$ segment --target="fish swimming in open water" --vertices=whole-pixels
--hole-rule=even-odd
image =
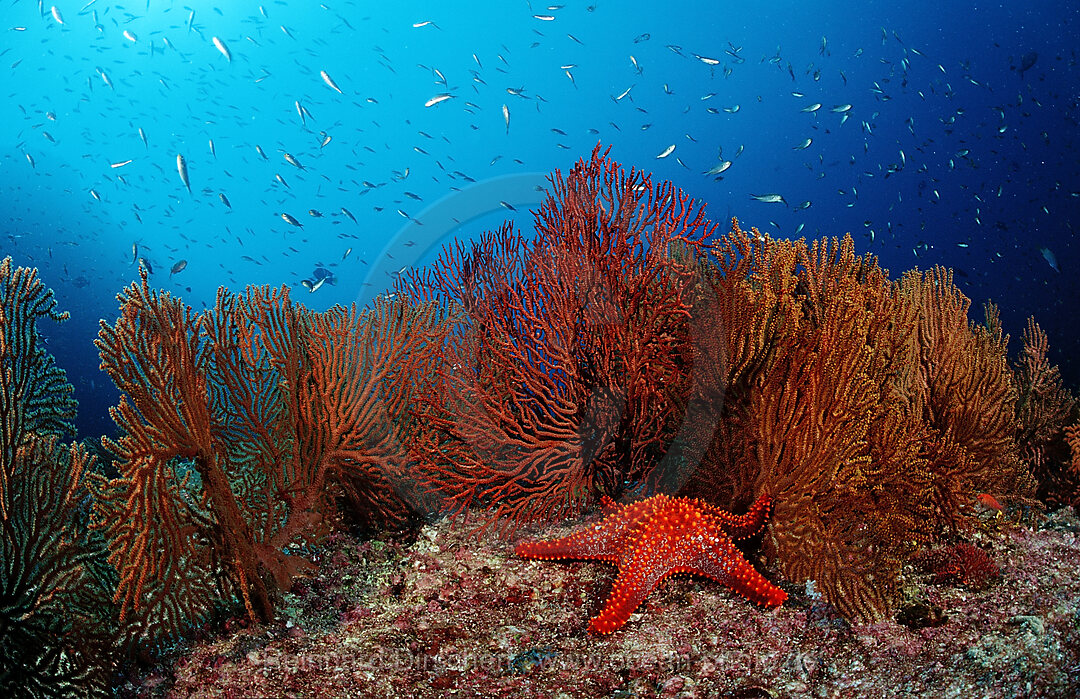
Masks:
[[[321,70],[320,75],[325,83],[331,88],[340,94],[344,94],[338,86],[328,74],[325,70]]]
[[[177,154],[177,167],[180,178],[190,194],[191,194],[191,188],[186,161],[182,154]]]
[[[222,40],[215,36],[211,38],[214,45],[225,57],[227,61],[231,63],[231,53]]]

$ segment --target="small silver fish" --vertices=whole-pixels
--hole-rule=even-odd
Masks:
[[[446,93],[441,93],[432,97],[425,102],[424,107],[431,107],[454,97],[453,95]]]
[[[731,167],[732,163],[733,162],[726,160],[720,162],[716,165],[703,173],[707,175],[718,175],[724,172]]]
[[[182,154],[177,154],[177,169],[181,179],[190,194],[191,194],[191,188],[186,161]]]
[[[231,63],[231,54],[229,50],[221,39],[216,36],[212,37],[212,42],[222,55]]]
[[[303,171],[305,169],[297,159],[288,152],[284,152],[283,155],[284,159],[290,164],[299,169]]]
[[[303,225],[294,217],[287,213],[281,213],[280,216],[283,220],[291,225],[302,229]]]
[[[1060,274],[1061,272],[1057,259],[1053,252],[1048,247],[1040,247],[1039,251],[1042,256],[1050,267],[1056,272]]]
[[[781,203],[787,205],[786,200],[779,194],[772,193],[768,194],[756,195],[750,194],[751,198],[757,201],[765,203]]]
[[[325,70],[321,70],[320,75],[325,83],[332,89],[340,94],[344,94],[338,86]]]

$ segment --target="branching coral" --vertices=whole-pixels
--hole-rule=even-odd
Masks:
[[[61,446],[61,436],[72,433],[75,402],[65,375],[45,350],[36,324],[39,319],[65,320],[68,314],[58,312],[52,292],[37,277],[37,269],[14,267],[10,257],[0,262],[0,517],[0,690],[6,696],[103,695],[112,657],[108,635],[110,621],[104,582],[97,575],[102,550],[85,526],[86,477],[94,461],[80,445]]]
[[[973,325],[967,318],[970,301],[953,285],[951,272],[940,267],[926,273],[908,272],[901,282],[902,292],[919,309],[919,352],[918,375],[913,387],[914,414],[931,430],[924,452],[930,464],[931,496],[936,527],[955,530],[969,513],[975,493],[989,493],[1003,500],[1008,496],[1032,494],[1035,483],[1026,467],[1021,463],[1016,437],[1015,406],[1017,397],[1006,355],[1008,337],[1003,335],[995,306],[986,307],[987,325]]]
[[[800,242],[774,240],[755,231],[745,232],[735,223],[731,232],[715,244],[720,273],[712,280],[722,304],[727,356],[726,392],[721,425],[705,458],[685,489],[727,507],[765,491],[774,497],[775,514],[767,537],[786,577],[796,581],[812,579],[845,615],[870,619],[886,610],[894,597],[900,565],[911,549],[915,524],[923,513],[920,496],[926,478],[918,451],[919,430],[907,419],[898,379],[911,369],[915,315],[872,257],[855,257],[851,239],[820,241],[808,248]]]
[[[1075,477],[1080,479],[1080,422],[1069,427],[1065,430],[1066,438],[1070,448],[1071,454],[1071,470]]]
[[[53,293],[40,281],[34,268],[14,267],[11,258],[7,257],[0,264],[0,386],[0,417],[3,421],[3,428],[0,432],[0,456],[5,464],[11,465],[23,441],[33,434],[72,434],[76,405],[71,387],[64,372],[55,366],[54,359],[42,346],[36,324],[39,318],[48,318],[59,322],[68,319],[68,313],[57,311]],[[5,517],[11,473],[6,469],[0,469],[0,517]]]
[[[240,296],[220,289],[215,307],[199,315],[169,294],[150,290],[145,272],[120,295],[121,315],[114,325],[102,324],[98,342],[103,368],[122,390],[121,403],[110,411],[123,435],[102,442],[115,455],[119,478],[99,482],[95,521],[110,543],[110,560],[121,575],[115,598],[125,615],[137,613],[148,636],[165,635],[202,616],[212,605],[241,599],[251,618],[270,618],[275,595],[306,562],[303,548],[318,542],[337,496],[345,494],[375,517],[399,517],[406,508],[405,430],[410,429],[404,406],[451,322],[431,304],[416,307],[403,297],[380,300],[364,312],[336,307],[325,313],[313,313],[292,302],[286,289],[252,288]]]
[[[677,429],[689,374],[681,364],[687,351],[694,265],[672,252],[674,246],[698,247],[713,228],[688,198],[669,184],[658,186],[638,171],[625,172],[597,149],[590,160],[580,162],[565,178],[557,171],[551,180],[552,191],[536,216],[536,238],[528,242],[508,228],[481,237],[471,248],[448,248],[434,270],[411,278],[403,287],[415,296],[431,295],[465,310],[467,321],[445,349],[452,370],[422,398],[420,411],[436,430],[426,463],[427,483],[446,498],[447,509],[458,511],[471,506],[492,506],[495,519],[508,515],[514,523],[577,512],[583,504],[649,480]]]
[[[465,309],[466,319],[448,345],[449,371],[421,397],[419,410],[432,427],[424,461],[428,483],[448,497],[449,510],[490,505],[489,521],[508,515],[513,522],[569,514],[602,495],[665,490],[699,496],[724,509],[740,510],[765,493],[776,505],[765,546],[792,581],[814,580],[845,617],[867,620],[886,615],[897,600],[900,567],[921,544],[967,525],[976,496],[1027,497],[1034,484],[1016,442],[1016,391],[1005,353],[1007,341],[991,307],[985,327],[968,321],[969,303],[943,268],[893,281],[872,256],[856,257],[852,240],[784,241],[738,227],[720,237],[680,194],[632,171],[628,177],[597,151],[565,178],[553,178],[553,193],[537,216],[537,236],[531,242],[505,228],[471,247],[449,248],[433,271],[413,276],[403,289]]]
[[[1017,421],[1017,440],[1021,447],[1021,455],[1030,466],[1038,482],[1038,498],[1051,505],[1067,504],[1080,505],[1080,424],[1067,428],[1068,423],[1076,416],[1077,402],[1063,384],[1058,368],[1048,362],[1048,337],[1033,318],[1029,318],[1023,337],[1023,346],[1013,370],[1018,396],[1016,407]]]
[[[786,577],[794,581],[814,580],[832,604],[849,619],[879,619],[896,604],[900,567],[919,545],[965,524],[977,494],[1026,495],[1032,482],[1018,455],[1014,431],[1014,395],[1001,328],[972,326],[967,319],[968,303],[945,270],[907,274],[901,282],[891,282],[872,256],[856,257],[852,241],[776,241],[755,231],[747,234],[737,225],[715,244],[718,272],[710,277],[721,303],[727,352],[725,401],[719,430],[685,492],[709,498],[721,507],[742,506],[759,492],[771,493],[776,504],[767,542]]]

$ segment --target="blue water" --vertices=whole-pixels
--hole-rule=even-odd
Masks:
[[[447,239],[470,236],[512,217],[528,230],[545,174],[568,167],[602,141],[615,159],[677,183],[722,223],[731,216],[779,236],[853,234],[860,250],[875,252],[895,277],[912,266],[952,265],[980,320],[982,301],[996,300],[1016,349],[1026,316],[1034,314],[1050,336],[1051,356],[1072,384],[1080,383],[1080,334],[1074,321],[1080,261],[1074,234],[1079,221],[1077,4],[1045,2],[1033,8],[969,2],[659,3],[601,1],[553,6],[515,2],[422,3],[186,2],[57,2],[61,25],[46,4],[17,0],[0,8],[0,104],[3,218],[0,253],[37,268],[73,318],[61,326],[46,325],[50,348],[76,387],[81,435],[113,431],[106,410],[118,398],[91,345],[100,320],[116,318],[116,293],[137,276],[136,256],[150,263],[152,285],[181,295],[196,309],[212,304],[218,285],[289,284],[296,299],[316,309],[374,298],[406,267],[428,263]],[[320,266],[337,281],[308,292]],[[720,178],[703,174],[723,157],[733,164]],[[177,154],[188,162],[190,195],[177,173]],[[788,204],[765,204],[750,196],[780,193]],[[1022,75],[1017,69],[1030,51],[1039,57]],[[454,96],[428,108],[424,103],[441,93]],[[286,151],[305,168],[285,162]],[[230,61],[211,39],[221,39]],[[342,92],[323,81],[324,70]]]

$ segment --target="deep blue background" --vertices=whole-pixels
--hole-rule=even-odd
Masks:
[[[426,261],[450,235],[472,236],[511,215],[528,228],[535,181],[554,168],[567,169],[601,140],[624,165],[644,168],[704,201],[716,222],[732,217],[784,237],[853,234],[861,251],[874,251],[895,276],[913,266],[952,265],[976,312],[986,298],[998,302],[1015,352],[1026,315],[1034,314],[1050,336],[1052,357],[1074,387],[1080,378],[1076,228],[1080,206],[1076,120],[1080,98],[1075,42],[1080,14],[1075,3],[1045,2],[1022,8],[970,2],[681,3],[571,2],[553,9],[524,2],[401,3],[297,2],[257,2],[92,2],[57,2],[64,24],[31,0],[17,0],[0,9],[1,254],[36,267],[74,318],[61,326],[45,325],[51,349],[76,386],[83,436],[112,431],[106,408],[117,400],[92,344],[100,319],[116,317],[115,294],[136,275],[131,245],[153,265],[152,284],[182,294],[196,309],[212,302],[218,285],[289,284],[299,300],[316,309],[373,298],[392,282],[391,272]],[[318,264],[335,271],[338,283],[309,294],[300,284]],[[719,150],[734,163],[720,180],[701,174],[716,164]],[[189,196],[175,170],[178,152],[187,159],[193,192]],[[753,201],[750,194],[781,193],[790,206]],[[1032,50],[1039,59],[1022,77],[1014,68]],[[443,91],[456,96],[429,109],[424,102]],[[275,215],[286,211],[305,225],[301,231]],[[217,35],[232,53],[231,63],[212,45]],[[319,70],[327,70],[344,95],[323,83]],[[1051,249],[1061,271],[1051,268],[1039,249]],[[852,104],[846,124],[831,107]],[[287,164],[281,153],[294,154],[306,170]],[[313,115],[302,124],[295,100]],[[824,106],[814,114],[800,111],[816,101]],[[168,273],[182,259],[187,269]]]

